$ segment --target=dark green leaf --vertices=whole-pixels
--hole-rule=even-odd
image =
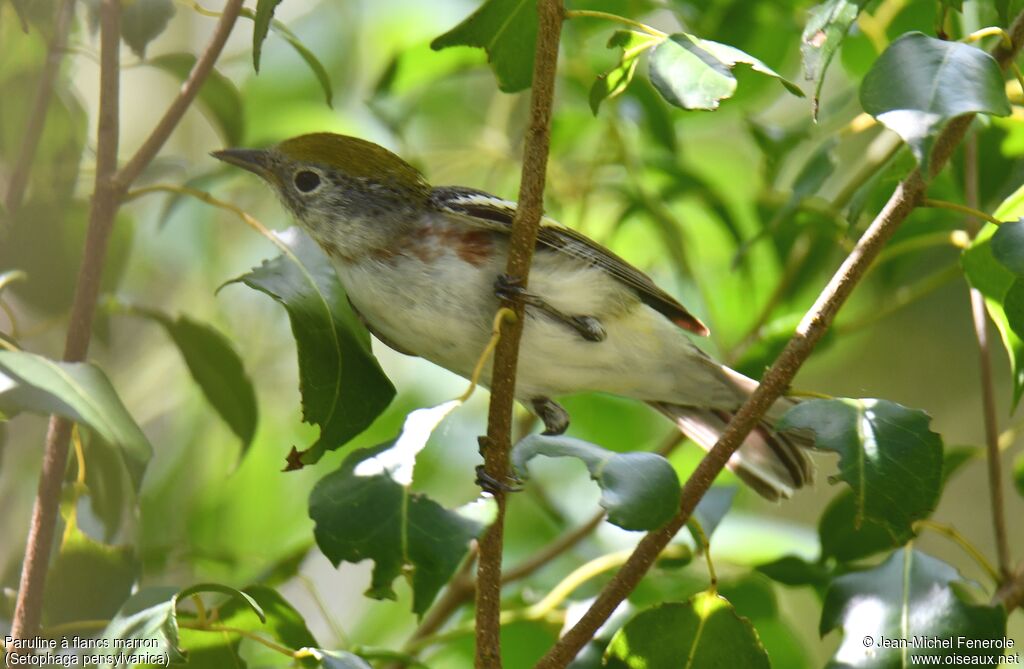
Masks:
[[[366,428],[388,406],[396,391],[371,353],[369,336],[355,315],[329,261],[317,245],[305,235],[293,228],[286,236],[296,260],[281,255],[229,283],[241,282],[268,295],[283,305],[288,313],[297,346],[304,421],[321,426],[320,437],[303,456],[303,463],[310,464],[318,460],[325,451],[337,449]]]
[[[883,524],[870,519],[863,518],[858,522],[859,513],[856,498],[852,491],[845,490],[835,497],[826,508],[819,521],[818,529],[823,559],[832,558],[842,563],[855,561],[871,555],[897,547],[901,542],[893,538]]]
[[[815,118],[818,112],[820,94],[825,78],[825,73],[851,26],[868,0],[828,0],[811,9],[802,35],[801,48],[804,75],[807,80],[814,82],[813,105]]]
[[[326,69],[313,52],[309,50],[295,34],[283,23],[275,19],[270,22],[270,29],[277,34],[281,35],[306,63],[316,77],[325,95],[325,100],[328,107],[332,107],[333,91],[330,77]],[[240,15],[255,21],[258,15],[247,8],[242,8]]]
[[[183,600],[194,595],[212,592],[227,595],[234,600],[240,603],[244,603],[259,619],[261,623],[266,623],[266,616],[262,609],[253,597],[246,593],[235,588],[215,583],[201,583],[186,588],[180,591],[175,597],[175,601]]]
[[[228,145],[236,145],[241,143],[244,133],[244,113],[241,95],[232,81],[221,74],[216,70],[212,70],[199,90],[198,97],[201,107],[205,110]],[[148,61],[149,64],[170,73],[183,82],[187,79],[196,61],[195,55],[186,53],[163,55]]]
[[[527,463],[538,454],[553,457],[575,457],[585,463],[592,477],[602,489],[601,505],[608,513],[608,521],[627,530],[649,530],[659,527],[669,520],[678,510],[680,494],[679,480],[673,466],[662,456],[647,452],[616,453],[582,440],[561,436],[530,435],[514,445],[512,452],[512,465],[522,477],[527,478]]]
[[[786,414],[778,426],[779,430],[794,429],[812,430],[816,436],[815,448],[837,452],[840,456],[838,478],[848,483],[853,491],[857,512],[853,526],[858,527],[865,521],[877,522],[899,545],[912,538],[914,521],[928,517],[937,504],[942,484],[942,444],[940,436],[928,429],[930,418],[922,411],[909,409],[885,400],[863,399],[837,399],[833,400],[813,400],[799,404]]]
[[[147,45],[164,31],[168,23],[175,13],[175,6],[173,0],[135,0],[123,3],[121,18],[121,29],[123,39],[140,58],[144,58]]]
[[[991,251],[996,260],[1016,276],[1024,276],[1024,218],[1011,222],[1006,222],[998,226],[991,238]]]
[[[634,31],[616,31],[608,42],[608,48],[622,47],[622,53],[619,63],[609,71],[597,77],[590,91],[589,101],[592,111],[596,115],[602,102],[606,99],[614,98],[626,90],[634,75],[642,53],[659,42],[659,38],[647,34]]]
[[[918,32],[910,32],[894,41],[876,61],[863,80],[860,89],[860,99],[864,110],[903,138],[910,146],[920,164],[927,167],[932,141],[948,120],[964,114],[977,113],[1005,116],[1011,112],[1000,68],[994,59],[982,50],[962,43],[935,39]]]
[[[943,481],[946,482],[955,474],[967,464],[979,456],[983,457],[983,450],[977,447],[971,446],[962,446],[960,447],[947,447],[944,449],[943,466]]]
[[[254,17],[253,36],[253,60],[254,70],[258,73],[263,42],[267,36],[276,8],[283,0],[258,0]]]
[[[106,376],[99,368],[89,363],[72,363],[56,362],[28,352],[0,351],[0,411],[9,415],[21,410],[42,414],[56,413],[96,431],[101,437],[121,450],[137,491],[152,453],[152,449],[147,439],[125,408]],[[3,373],[16,383],[14,387],[4,388]]]
[[[483,525],[446,509],[425,496],[411,493],[408,487],[396,481],[385,464],[390,449],[399,450],[401,438],[396,442],[356,451],[347,457],[339,469],[320,480],[310,495],[309,514],[316,524],[314,532],[319,548],[336,566],[343,561],[354,563],[367,559],[374,561],[371,587],[366,594],[376,599],[395,598],[391,582],[403,573],[411,582],[413,593],[413,611],[420,615],[427,610],[439,591],[449,580],[468,550],[469,542],[482,531]]]
[[[650,60],[650,78],[655,87],[669,103],[687,109],[716,110],[721,100],[732,96],[738,83],[731,71],[737,64],[748,64],[754,71],[777,79],[793,94],[803,96],[802,91],[759,60],[731,46],[701,39],[689,34],[679,33],[670,36],[655,47]]]
[[[831,575],[830,571],[820,563],[807,561],[797,556],[788,555],[768,563],[756,566],[757,571],[775,581],[788,586],[812,586],[816,588],[824,587],[828,582]]]
[[[1013,478],[1015,486],[1019,494],[1024,498],[1024,453],[1020,453],[1017,457],[1013,466]]]
[[[135,658],[141,661],[144,656],[165,653],[169,663],[184,663],[185,657],[178,645],[179,641],[177,619],[175,610],[177,593],[176,588],[145,588],[131,596],[104,630],[102,637],[110,642],[112,649],[115,641],[128,642],[121,651],[130,658]],[[124,663],[100,663],[99,669],[113,669],[128,666]]]
[[[657,669],[681,666],[681,659],[686,657],[688,667],[743,667],[747,669],[766,668],[770,666],[767,654],[749,621],[739,616],[727,600],[716,594],[702,592],[685,603],[668,603],[641,612],[626,624],[613,638],[609,645],[605,655],[607,669],[626,669],[632,667],[646,667]]]
[[[130,307],[129,312],[152,320],[163,326],[178,348],[192,376],[212,406],[243,443],[243,452],[251,443],[255,432],[258,414],[255,393],[252,383],[245,371],[243,362],[228,338],[207,324],[182,316],[175,319],[159,311],[138,307]]]
[[[108,546],[93,540],[78,530],[74,530],[62,540],[58,554],[49,568],[44,603],[44,617],[47,625],[56,625],[73,621],[104,619],[111,618],[130,594],[140,569],[131,546]]]
[[[874,568],[845,575],[834,580],[824,600],[820,629],[822,635],[838,628],[842,628],[843,640],[833,660],[836,666],[869,668],[910,666],[907,656],[936,656],[964,661],[971,657],[996,658],[1004,652],[1000,649],[970,648],[960,640],[994,640],[1005,636],[1006,615],[1001,607],[980,606],[965,602],[960,592],[962,581],[955,569],[940,560],[907,548],[895,552],[882,564]],[[908,648],[886,647],[885,643],[913,642],[918,637],[951,642],[952,648],[930,648],[915,644]]]
[[[505,92],[514,92],[528,88],[531,84],[537,29],[536,0],[486,0],[479,8],[460,24],[431,42],[431,47],[436,50],[456,46],[467,46],[485,49],[501,90]]]

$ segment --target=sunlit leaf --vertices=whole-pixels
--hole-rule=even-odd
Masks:
[[[145,57],[146,46],[164,31],[175,12],[175,5],[173,0],[133,0],[123,3],[121,15],[121,30],[123,39],[139,57]]]
[[[56,625],[73,621],[107,619],[113,616],[131,593],[132,587],[141,571],[132,546],[113,546],[100,543],[88,537],[79,530],[75,529],[66,535],[48,571],[44,602],[44,614],[47,625]]]
[[[863,109],[899,135],[910,147],[920,164],[926,166],[934,138],[950,119],[967,113],[981,113],[999,116],[1009,115],[1011,110],[1006,94],[1001,71],[995,60],[982,50],[963,43],[936,39],[917,32],[910,32],[895,40],[878,58],[861,83],[860,98]]]
[[[938,559],[908,548],[895,552],[880,566],[838,577],[833,582],[824,601],[820,629],[822,636],[835,629],[842,629],[843,640],[832,661],[837,666],[871,668],[910,665],[905,658],[909,656],[936,656],[957,659],[964,663],[969,658],[995,658],[1003,654],[1003,649],[978,647],[980,641],[999,639],[1005,635],[1006,620],[1003,608],[967,603],[960,592],[963,581],[954,568]],[[894,643],[911,641],[918,638],[952,641],[950,648],[930,647],[926,644],[914,644],[907,648],[895,647]],[[969,640],[975,642],[975,647],[968,647]]]
[[[192,376],[211,405],[243,443],[243,452],[251,443],[255,432],[258,412],[253,385],[245,371],[243,361],[228,338],[209,325],[192,319],[184,315],[174,318],[157,310],[139,307],[130,307],[129,312],[149,319],[161,325],[174,342],[182,356]]]
[[[297,347],[304,421],[321,426],[320,437],[302,457],[302,464],[314,463],[327,451],[337,449],[366,428],[388,406],[396,391],[371,353],[369,336],[354,313],[328,259],[313,241],[293,228],[283,236],[298,261],[282,256],[266,262],[249,273],[228,283],[241,282],[268,295],[283,305],[288,313]]]
[[[671,464],[662,456],[648,452],[617,453],[578,439],[562,436],[530,435],[513,446],[511,463],[521,476],[526,477],[528,462],[538,455],[553,457],[575,457],[586,465],[592,478],[603,489],[600,504],[608,513],[608,521],[627,530],[650,530],[661,526],[676,514],[679,506],[680,487],[677,475]]]
[[[778,425],[778,430],[801,429],[814,431],[816,448],[840,454],[838,479],[845,481],[853,492],[857,511],[854,522],[856,528],[866,521],[877,523],[899,545],[913,537],[913,523],[929,516],[936,506],[942,486],[942,442],[940,436],[929,429],[930,417],[922,411],[909,409],[885,400],[865,399],[837,399],[804,401],[789,411]]]
[[[809,16],[801,38],[801,49],[804,75],[806,79],[814,82],[813,105],[815,117],[818,112],[820,95],[827,69],[850,28],[868,0],[828,0],[809,10]]]
[[[200,88],[198,98],[201,107],[205,110],[228,145],[236,145],[241,143],[244,132],[244,118],[242,98],[234,83],[216,70],[212,70]],[[187,79],[196,61],[196,57],[190,53],[164,54],[146,62],[151,65],[170,73],[183,82]]]
[[[733,47],[683,33],[671,35],[654,48],[650,60],[650,78],[655,87],[669,103],[687,109],[716,110],[721,100],[732,96],[738,83],[731,71],[738,64],[748,65],[756,72],[778,79],[793,95],[804,96],[799,87],[785,79],[761,61]]]
[[[93,364],[57,362],[32,353],[16,351],[0,351],[0,412],[10,415],[20,410],[47,415],[55,413],[95,430],[101,437],[121,450],[137,491],[152,453],[152,448],[145,436],[127,411],[105,374]],[[3,375],[14,381],[13,387],[4,388]]]
[[[276,9],[282,0],[257,0],[256,10],[254,15],[253,38],[253,63],[254,69],[257,73],[259,70],[263,42],[267,36]]]
[[[659,42],[659,38],[644,33],[623,30],[614,32],[607,44],[608,48],[623,48],[619,63],[609,71],[597,77],[591,89],[589,98],[591,110],[596,115],[602,102],[607,99],[613,98],[625,91],[634,76],[641,54]]]
[[[636,667],[664,668],[680,666],[681,658],[686,658],[690,667],[742,667],[752,669],[770,667],[768,656],[749,620],[739,616],[727,600],[716,594],[703,592],[684,603],[668,603],[640,612],[614,636],[607,649],[605,659],[607,669],[626,669]]]
[[[537,13],[536,0],[486,0],[479,8],[460,24],[431,42],[431,47],[436,50],[456,46],[470,46],[484,49],[502,91],[514,92],[528,88],[531,83],[537,31]]]

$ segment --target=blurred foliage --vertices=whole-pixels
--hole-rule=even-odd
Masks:
[[[554,112],[547,213],[607,246],[649,274],[711,327],[699,346],[746,374],[757,377],[771,363],[852,245],[950,116],[977,109],[970,141],[929,188],[928,198],[973,206],[1008,223],[999,228],[945,208],[918,208],[901,227],[798,379],[797,388],[857,399],[807,401],[789,419],[816,431],[829,455],[815,456],[821,482],[789,503],[766,505],[726,471],[696,513],[711,545],[682,535],[572,667],[667,665],[684,650],[737,666],[887,666],[892,656],[865,651],[864,635],[902,638],[904,618],[921,634],[1023,638],[1022,615],[983,604],[994,589],[985,557],[994,555],[987,501],[977,359],[965,284],[981,290],[999,338],[992,351],[1011,520],[1024,514],[1024,465],[1014,413],[1024,386],[1024,295],[1018,219],[1024,216],[1024,91],[985,54],[1001,37],[952,43],[988,26],[1005,26],[1024,6],[1022,0],[712,1],[581,0],[568,2]],[[105,299],[87,364],[57,364],[75,291],[95,170],[98,51],[94,1],[79,6],[19,207],[0,207],[0,345],[24,350],[0,353],[0,552],[0,634],[8,630],[46,421],[32,412],[70,415],[82,433],[67,469],[59,541],[50,569],[44,624],[48,633],[157,638],[167,654],[195,667],[260,666],[378,667],[416,658],[436,669],[469,667],[473,654],[471,606],[459,607],[441,632],[409,642],[422,616],[459,568],[483,522],[472,475],[487,408],[482,392],[420,432],[414,453],[393,451],[408,413],[461,395],[466,383],[426,363],[371,345],[323,255],[304,237],[281,233],[298,264],[221,210],[177,192],[132,197],[120,210],[107,253],[101,290]],[[458,183],[515,198],[528,101],[530,84],[535,2],[260,0],[245,10],[225,55],[142,182],[207,190],[281,231],[288,225],[270,192],[206,156],[224,145],[259,146],[314,130],[356,134],[398,151],[436,184]],[[665,447],[672,428],[647,407],[619,398],[583,394],[563,400],[590,470],[574,458],[536,458],[508,513],[505,560],[513,569],[609,508],[654,496],[634,466],[607,472],[604,465]],[[596,594],[638,536],[603,522],[570,548],[505,586],[504,662],[513,669],[531,666]],[[221,7],[168,0],[124,1],[121,159],[130,156],[186,78]],[[52,1],[0,1],[0,194],[23,165],[23,145],[54,26]],[[686,443],[666,455],[683,481],[700,459]],[[301,471],[281,472],[287,456],[312,445]],[[416,457],[407,481],[382,463]],[[949,527],[969,551],[922,530]],[[1024,553],[1020,523],[1011,522],[1011,553]],[[380,467],[372,478],[355,474],[370,459]],[[720,577],[710,588],[707,557]]]

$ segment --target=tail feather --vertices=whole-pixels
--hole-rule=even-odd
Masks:
[[[773,501],[790,497],[796,490],[813,482],[813,467],[804,450],[813,446],[813,440],[801,433],[776,431],[768,419],[760,422],[730,459],[727,466],[742,480],[762,496]],[[651,401],[651,405],[676,423],[680,430],[705,450],[711,450],[733,415],[727,411],[656,402]]]

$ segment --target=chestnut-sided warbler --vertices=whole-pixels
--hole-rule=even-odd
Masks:
[[[270,185],[300,224],[330,257],[351,302],[371,332],[385,344],[401,352],[422,357],[465,377],[470,375],[489,338],[500,295],[513,295],[526,303],[526,318],[519,356],[516,397],[543,420],[547,433],[562,433],[568,426],[568,413],[552,398],[582,391],[604,392],[645,401],[675,422],[681,431],[706,449],[713,445],[726,423],[756,386],[754,381],[718,363],[695,346],[684,332],[707,335],[705,325],[637,268],[583,235],[547,220],[540,230],[527,291],[498,278],[504,267],[508,238],[516,204],[468,187],[431,187],[418,171],[395,154],[369,141],[335,134],[323,133],[295,137],[266,150],[227,149],[212,155],[259,175]],[[760,494],[771,499],[783,498],[812,480],[812,468],[802,448],[812,445],[806,433],[779,433],[771,426],[794,402],[781,398],[730,461],[730,467]],[[487,369],[481,383],[490,381]]]

